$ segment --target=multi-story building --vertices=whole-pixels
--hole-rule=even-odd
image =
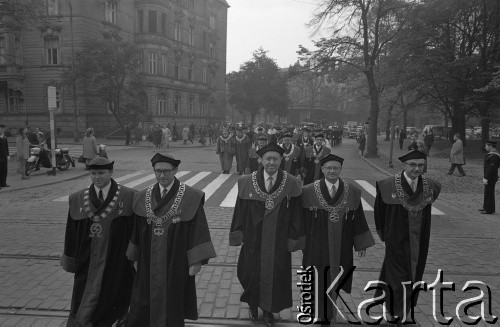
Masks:
[[[44,0],[45,13],[35,26],[24,26],[20,29],[13,29],[5,24],[0,25],[0,119],[12,129],[27,124],[37,127],[48,128],[49,118],[46,86],[57,86],[57,126],[63,134],[72,135],[77,120],[80,133],[92,125],[98,135],[104,135],[116,129],[118,125],[101,99],[86,95],[85,90],[77,89],[76,102],[72,96],[72,92],[62,92],[61,77],[63,70],[71,68],[72,56],[72,44],[76,52],[86,38],[101,38],[104,32],[117,32],[124,41],[133,42],[140,48],[142,55],[141,71],[146,87],[138,101],[147,113],[146,120],[156,123],[181,125],[185,123],[200,124],[224,119],[226,99],[225,77],[226,63],[227,13],[229,6],[225,0]]]

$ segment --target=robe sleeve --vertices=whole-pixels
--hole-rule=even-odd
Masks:
[[[212,243],[207,221],[203,206],[203,201],[201,201],[198,207],[195,217],[189,221],[189,234],[187,255],[188,265],[191,266],[198,263],[207,264],[209,259],[217,257],[214,247]]]
[[[139,261],[139,245],[138,247],[140,236],[140,219],[145,219],[134,214],[134,224],[131,236],[128,247],[126,253],[127,258],[131,261]]]
[[[63,254],[61,260],[61,265],[65,271],[72,273],[76,273],[76,266],[77,244],[77,239],[76,235],[77,231],[77,221],[71,218],[69,211],[68,213],[66,228]]]
[[[376,197],[374,207],[374,217],[376,228],[377,233],[379,236],[382,242],[385,242],[385,217],[387,206],[383,201],[381,193],[379,188],[379,184],[377,182],[376,184]]]
[[[243,222],[245,214],[243,208],[243,203],[240,197],[238,195],[234,209],[232,221],[229,236],[229,246],[238,246],[242,244],[244,240],[242,228],[243,226]]]
[[[303,219],[302,215],[303,211],[300,197],[292,197],[289,201],[290,210],[291,216],[291,220],[289,225],[288,238],[288,251],[293,252],[304,249],[306,241],[305,236],[305,232]]]
[[[354,213],[354,220],[353,243],[355,251],[360,251],[372,246],[375,244],[373,237],[369,229],[364,212],[361,201],[360,202],[358,207]]]

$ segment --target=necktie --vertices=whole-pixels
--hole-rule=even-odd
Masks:
[[[337,190],[336,189],[335,185],[332,185],[331,189],[331,193],[330,194],[332,198],[333,198],[336,193]]]
[[[414,193],[416,191],[417,185],[417,179],[413,180],[412,181],[411,186]]]
[[[100,189],[99,192],[98,197],[102,204],[104,201],[104,199],[102,189]]]
[[[273,186],[273,179],[271,175],[268,179],[268,183],[267,192],[270,192]]]
[[[168,191],[165,187],[162,192],[161,197],[164,197],[167,193]]]

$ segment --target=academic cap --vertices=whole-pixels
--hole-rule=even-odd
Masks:
[[[257,151],[257,153],[261,158],[266,153],[272,151],[276,152],[280,154],[280,156],[283,156],[284,152],[284,149],[280,146],[273,142],[269,143],[271,144],[268,144],[262,148]]]
[[[320,165],[322,166],[327,162],[332,161],[336,161],[343,165],[343,163],[344,159],[331,153],[326,156],[320,161]]]
[[[398,158],[401,162],[406,162],[407,160],[416,159],[426,159],[427,157],[427,155],[426,154],[422,152],[417,150],[414,150]]]
[[[106,158],[97,156],[89,162],[88,167],[90,169],[113,169],[114,163],[114,162],[115,161],[111,162],[107,159]]]
[[[324,135],[322,133],[320,133],[316,135],[315,134],[314,138],[324,138]]]
[[[168,154],[167,155],[163,155],[159,153],[156,153],[151,160],[153,168],[155,164],[159,162],[166,162],[171,164],[175,167],[178,167],[181,161],[176,159],[172,156]]]
[[[487,142],[486,140],[486,145],[490,145],[494,147],[496,147],[497,142],[488,140]]]

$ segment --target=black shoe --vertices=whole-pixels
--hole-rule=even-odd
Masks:
[[[484,211],[480,211],[481,214],[493,214],[493,212]]]
[[[274,316],[271,312],[265,311],[264,312],[264,321],[266,325],[267,326],[269,327],[273,325],[274,321]]]
[[[256,321],[258,318],[258,308],[256,307],[250,307],[249,312],[249,316],[252,321]]]
[[[482,212],[480,211],[485,211],[485,209],[484,208],[481,208],[477,210],[479,211]]]
[[[5,185],[1,185],[1,187],[10,187],[10,185],[6,184]]]

